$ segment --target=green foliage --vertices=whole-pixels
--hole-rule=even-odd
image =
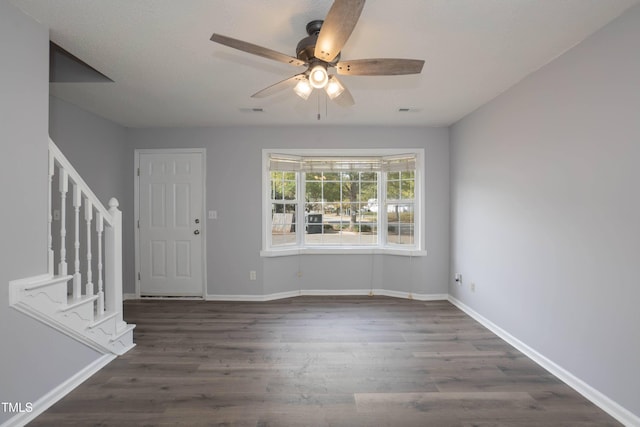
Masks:
[[[412,172],[387,172],[387,200],[411,200],[415,198],[415,172],[411,171]]]
[[[271,200],[295,200],[297,191],[296,174],[295,172],[270,171],[271,180]]]

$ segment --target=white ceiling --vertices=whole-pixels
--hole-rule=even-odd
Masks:
[[[50,28],[50,36],[53,41],[115,81],[111,83],[51,83],[51,94],[123,125],[132,127],[276,124],[280,125],[333,124],[442,126],[452,124],[564,52],[619,15],[637,0],[369,0],[351,37],[342,51],[342,59],[389,57],[424,59],[426,63],[421,75],[380,77],[342,76],[341,80],[350,90],[357,104],[346,109],[327,101],[324,94],[303,101],[289,89],[265,99],[254,99],[249,96],[263,88],[305,70],[231,49],[208,40],[214,32],[240,39],[294,56],[296,43],[306,35],[305,26],[310,20],[323,19],[333,2],[328,0],[8,0],[26,13]],[[248,112],[254,108],[264,108],[262,113]],[[398,108],[411,108],[410,112],[399,113]]]

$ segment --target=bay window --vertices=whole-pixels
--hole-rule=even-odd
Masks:
[[[263,256],[274,256],[298,253],[396,253],[402,255],[423,255],[423,200],[421,178],[423,174],[423,149],[398,150],[263,150]]]

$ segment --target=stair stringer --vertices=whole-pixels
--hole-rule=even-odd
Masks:
[[[10,296],[10,305],[15,309],[47,325],[103,354],[111,354],[122,355],[135,346],[133,339],[134,324],[116,325],[117,313],[111,312],[104,313],[101,318],[95,319],[94,308],[95,296],[84,297],[75,300],[67,296],[67,283],[73,276],[52,276],[47,274],[30,278],[12,281],[9,285]]]

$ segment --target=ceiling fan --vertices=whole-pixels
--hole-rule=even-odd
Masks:
[[[354,29],[364,6],[365,0],[335,0],[324,21],[315,19],[306,25],[307,36],[298,43],[295,57],[237,39],[214,33],[211,40],[229,47],[277,61],[300,67],[307,66],[306,71],[274,84],[250,96],[262,99],[288,87],[295,85],[294,92],[303,99],[308,99],[313,89],[324,89],[330,99],[343,106],[349,106],[355,104],[351,94],[335,75],[328,73],[333,67],[338,75],[353,75],[376,76],[418,74],[422,71],[424,60],[389,58],[350,60],[344,61],[340,60],[340,52]]]

